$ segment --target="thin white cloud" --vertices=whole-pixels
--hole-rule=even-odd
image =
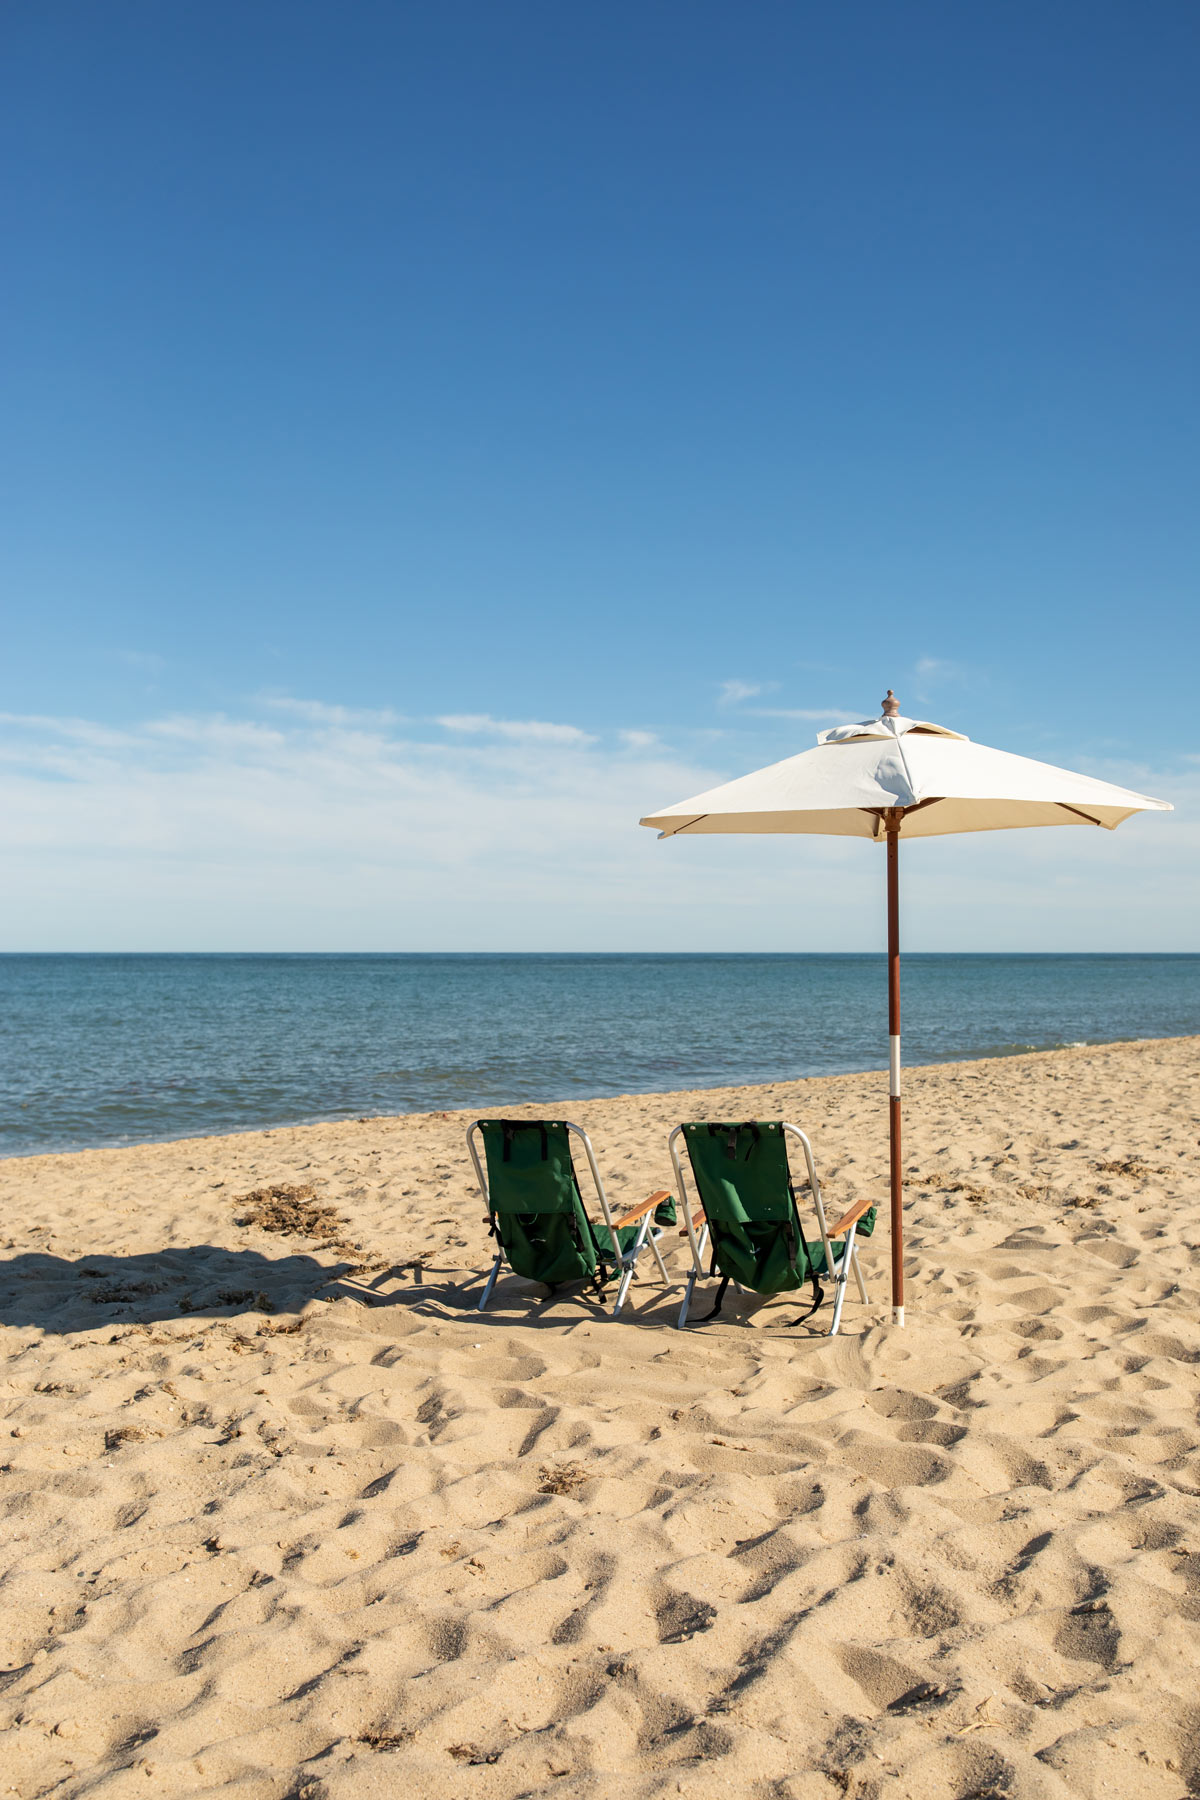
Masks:
[[[708,751],[717,766],[685,761],[628,733],[548,757],[544,738],[479,731],[429,743],[396,732],[333,730],[320,721],[275,713],[272,722],[179,714],[118,732],[77,719],[0,718],[0,825],[7,870],[0,892],[0,945],[5,948],[522,949],[748,948],[852,949],[876,946],[881,928],[882,860],[875,846],[844,839],[705,837],[658,844],[637,818],[745,771],[730,737]],[[1194,948],[1200,908],[1200,771],[1169,774],[1110,765],[1104,774],[1178,803],[1176,815],[1133,820],[1116,834],[1076,829],[923,840],[904,853],[911,948]]]
[[[619,732],[618,736],[621,742],[629,749],[637,751],[649,750],[658,746],[660,741],[656,733],[647,730],[627,729]]]
[[[164,718],[147,722],[144,730],[155,737],[178,740],[212,747],[275,750],[287,740],[282,730],[250,721],[234,720],[222,715],[206,716],[172,715]]]
[[[269,693],[258,696],[259,703],[317,725],[336,727],[378,727],[393,726],[403,722],[402,716],[389,709],[360,709],[282,694]]]
[[[720,686],[718,697],[718,705],[723,706],[738,704],[760,695],[776,684],[760,684],[734,678],[725,680]]]
[[[0,890],[0,947],[186,947],[588,947],[604,938],[604,915],[658,904],[689,872],[653,855],[653,836],[636,825],[648,808],[718,781],[728,771],[681,762],[662,749],[601,748],[572,731],[569,755],[547,756],[544,736],[466,734],[465,741],[430,743],[393,735],[329,731],[302,718],[278,727],[223,717],[181,716],[148,721],[102,757],[50,718],[37,736],[22,729],[19,761],[5,765],[5,734],[0,732],[0,830],[6,846],[6,883]]]
[[[583,746],[593,744],[597,739],[577,727],[565,724],[532,720],[523,721],[503,720],[484,714],[439,715],[435,723],[452,732],[471,735],[486,734],[517,741],[521,741]]]
[[[940,682],[961,681],[964,677],[964,672],[960,665],[950,660],[929,656],[921,656],[915,664],[915,674],[919,680],[931,685]]]
[[[8,725],[22,731],[71,740],[98,747],[117,747],[134,743],[135,737],[129,733],[83,719],[50,715],[34,715],[0,712],[0,726]]]

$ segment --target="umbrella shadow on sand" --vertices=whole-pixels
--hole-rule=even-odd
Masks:
[[[231,1250],[207,1243],[123,1256],[98,1254],[72,1259],[32,1250],[0,1261],[0,1323],[58,1333],[90,1330],[113,1325],[149,1324],[191,1316],[232,1317],[244,1312],[293,1312],[350,1270],[348,1262],[327,1264],[305,1254],[270,1258],[254,1250]]]

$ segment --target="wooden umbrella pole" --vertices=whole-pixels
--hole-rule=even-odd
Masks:
[[[900,974],[898,861],[899,823],[888,823],[886,844],[887,866],[889,1064],[890,1182],[891,1262],[893,1323],[901,1327],[905,1325],[903,1253],[903,1183],[901,1153],[900,1040]]]

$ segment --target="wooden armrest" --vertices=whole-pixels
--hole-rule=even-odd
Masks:
[[[692,1231],[697,1231],[705,1221],[706,1217],[704,1210],[702,1208],[692,1215],[691,1223]],[[680,1236],[688,1236],[686,1225],[679,1233]]]
[[[639,1220],[648,1212],[654,1209],[660,1204],[671,1197],[669,1190],[659,1190],[652,1194],[643,1202],[626,1213],[615,1221],[615,1229],[619,1230]]]
[[[827,1227],[828,1236],[831,1240],[840,1237],[868,1211],[875,1202],[868,1196],[859,1202],[848,1211],[844,1215],[836,1224]]]

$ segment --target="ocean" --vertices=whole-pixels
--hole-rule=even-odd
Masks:
[[[797,1078],[887,1066],[885,962],[881,955],[568,954],[88,955],[0,955],[0,1155],[24,1155],[371,1115],[543,1102],[557,1111],[584,1097]],[[1200,1034],[1200,955],[913,955],[903,962],[904,1061],[911,1064],[1003,1055],[1070,1044]]]

